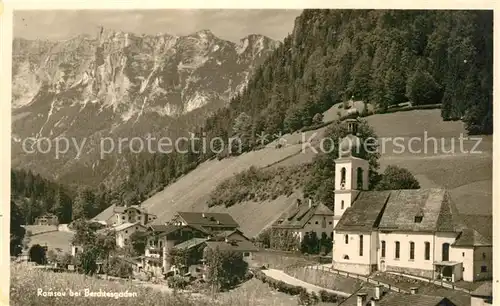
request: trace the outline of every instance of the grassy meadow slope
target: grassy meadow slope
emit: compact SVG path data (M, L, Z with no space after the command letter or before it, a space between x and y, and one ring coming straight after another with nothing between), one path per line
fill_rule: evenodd
M71 242L74 235L72 232L56 231L54 232L49 232L43 233L36 235L30 237L29 247L30 247L36 244L43 246L47 245L49 250L52 249L54 250L59 249L65 252L71 252Z
M261 167L272 167L303 164L311 161L315 153L309 149L302 151L304 139L309 139L312 135L311 145L317 144L326 127L317 130L306 132L304 136L300 133L283 136L287 145L279 149L274 142L263 149L247 153L240 156L221 160L213 160L203 163L197 168L141 204L159 216L157 222L162 222L171 218L176 211L228 211L240 224L243 231L250 236L254 236L273 221L285 209L294 203L294 199L302 195L299 190L289 197L279 197L274 200L262 202L245 202L237 204L227 209L223 207L213 207L209 209L206 203L210 193L219 183L235 174L252 166ZM491 214L492 174L492 136L483 137L483 139L475 151L484 151L480 154L456 153L452 154L435 152L432 141L427 141L427 152L413 153L409 152L395 153L390 142L386 142L385 148L380 159L381 171L388 165L396 165L407 168L419 179L422 188L435 187L444 187L448 188L460 212L466 214ZM424 137L425 131L429 137L443 138L444 148L450 147L451 139L455 137L456 151L460 148L458 143L460 134L466 135L462 122L442 121L439 110L415 110L404 112L369 116L365 118L374 129L379 137L402 137L407 142L412 137ZM464 149L469 150L476 144L475 140L464 141ZM425 144L413 142L412 150L423 149ZM326 115L333 114L330 109Z

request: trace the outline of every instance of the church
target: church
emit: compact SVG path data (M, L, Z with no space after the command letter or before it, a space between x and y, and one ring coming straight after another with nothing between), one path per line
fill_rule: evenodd
M434 279L441 279L453 282L461 280L472 282L492 278L492 248L491 223L486 231L479 231L459 214L448 192L444 189L428 189L369 191L369 161L351 155L362 146L357 135L357 119L347 119L346 122L349 133L340 143L338 160L336 160L333 252L332 265L334 269L360 274L367 275L375 271L388 271L397 272Z

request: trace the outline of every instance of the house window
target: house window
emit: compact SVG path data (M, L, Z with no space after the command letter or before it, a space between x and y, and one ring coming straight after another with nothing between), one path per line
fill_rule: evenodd
M401 242L397 241L395 243L395 259L399 259L400 257L400 243Z
M486 273L487 271L487 266L481 266L481 273Z
M154 244L153 240L148 241L150 242L150 244L149 242L150 246L154 246Z
M329 221L329 225L332 225L332 221Z
M122 216L122 220L125 220L125 216Z
M415 216L414 221L416 223L421 223L423 218L422 216Z
M136 230L138 230L138 227L135 227Z
M159 247L162 248L163 246L163 241L159 241Z
M344 200L342 200L341 203L341 209L344 209Z
M126 230L125 232L127 235L128 231L128 230Z
M430 244L429 242L425 242L425 260L430 260Z
M414 260L415 250L415 246L414 242L410 242L410 260Z
M359 256L363 256L363 235L359 235Z
M384 258L385 258L386 254L386 243L385 241L381 241L381 257Z
M462 252L462 256L465 257L465 252Z
M326 228L326 217L323 217L322 226L322 228Z
M311 223L312 222L308 222L309 226Z
M316 221L315 223L317 226L318 222L318 221Z
M243 256L246 257L250 256L250 253L249 252L245 252L244 251Z
M348 244L348 235L345 235L345 244Z
M128 239L126 237L124 240L125 245L128 241Z
M463 268L462 266L462 272L466 271L465 270L464 266Z
M486 258L486 253L482 253L482 257L484 261Z

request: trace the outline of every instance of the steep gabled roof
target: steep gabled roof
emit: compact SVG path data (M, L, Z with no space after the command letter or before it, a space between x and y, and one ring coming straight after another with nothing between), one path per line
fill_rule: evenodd
M116 205L114 204L108 207L92 219L92 220L99 221L106 221L110 219L114 214L114 210L116 207Z
M491 281L487 282L486 282L480 286L475 290L472 292L471 293L472 296L481 297L492 297L493 292L492 283Z
M384 208L391 195L391 191L363 191L358 196L356 200L351 207L348 207L342 216L335 228L338 231L364 231L373 229L377 227L381 216L384 211Z
M117 232L127 229L133 226L139 226L143 228L145 228L144 226L139 223L141 222L137 222L133 223L125 223L118 225L114 227L113 226L113 230L115 230Z
M448 299L444 297L418 294L389 294L388 296L380 300L379 303L380 306L396 306L407 305L430 306L451 306L456 305Z
M246 252L257 252L258 248L251 242L247 240L234 241L215 241L209 240L204 243L206 244L208 248L212 249L216 249L217 248L221 251L225 251Z
M148 230L149 230L156 233L169 232L174 230L178 227L174 225L155 224L153 224L148 226Z
M472 229L467 228L462 230L460 235L456 241L451 245L454 246L461 247L484 246L492 246L492 242L483 236L477 231L473 229Z
M195 247L204 243L209 239L207 238L193 238L189 240L188 240L174 246L174 249L182 250L186 250Z
M467 215L463 214L465 215L460 215L462 223L468 228L476 231L483 237L491 243L492 242L493 228L493 219L491 215Z
M226 213L217 213L187 212L178 212L177 215L185 221L189 225L207 226L214 227L239 227L239 225L232 217L232 216Z
M379 225L380 230L420 231L429 232L439 231L444 232L458 232L464 227L460 225L452 202L447 192L443 189L432 189L398 190L391 191L391 195L387 203ZM418 223L414 217L422 216Z
M303 228L312 217L316 215L330 217L334 215L332 211L322 203L317 203L309 205L308 203L302 203L300 204L291 206L288 210L283 213L273 224L272 227L275 228L289 229L298 228Z

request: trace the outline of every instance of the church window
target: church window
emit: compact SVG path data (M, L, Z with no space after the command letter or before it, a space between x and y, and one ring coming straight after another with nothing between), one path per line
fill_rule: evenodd
M487 266L481 266L481 273L484 273L488 271Z
M358 167L357 170L357 188L358 190L362 190L363 188L363 169L360 167Z
M395 243L395 259L399 259L400 257L400 243L401 242L397 241Z
M482 256L483 260L486 259L486 253L482 253Z
M349 256L348 255L344 255L343 259L345 260L349 260Z
M322 224L322 228L326 228L326 217L323 217Z
M429 242L425 242L425 260L430 260L430 244Z
M348 235L345 235L345 244L348 244Z
M346 169L344 166L341 170L341 187L342 189L345 188L346 178Z
M414 242L410 242L410 260L414 260L415 256L415 246Z
M342 200L341 203L341 209L344 209L344 200Z
M363 235L359 235L359 256L363 256Z
M385 258L386 254L386 243L385 241L381 241L381 257L384 258Z

